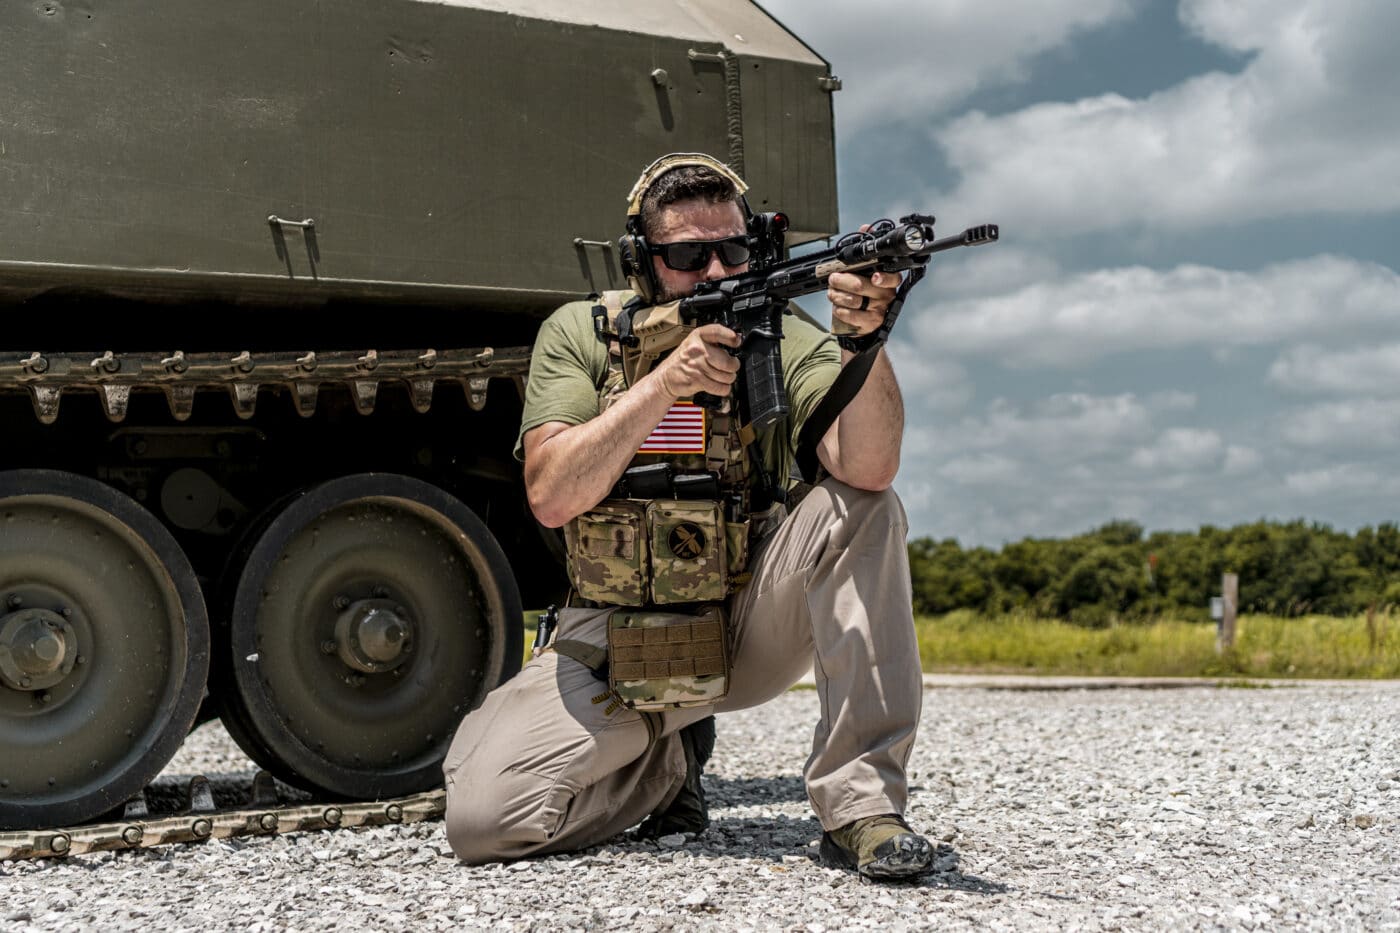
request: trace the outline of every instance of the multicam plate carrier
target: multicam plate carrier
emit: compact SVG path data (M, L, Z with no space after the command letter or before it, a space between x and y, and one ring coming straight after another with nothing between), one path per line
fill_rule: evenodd
M748 557L748 468L742 435L730 410L705 411L682 399L642 444L632 462L635 467L669 463L679 477L711 476L726 498L611 498L569 522L564 528L570 581L578 597L600 605L617 606L608 622L607 681L620 703L640 711L653 711L712 704L727 694L729 667L728 624L723 602L742 580ZM626 330L635 345L621 348L616 338L624 293L604 292L594 310L596 328L608 343L608 371L599 390L599 412L605 411L691 330L675 316L676 306L627 307ZM602 674L601 659L561 644L558 649Z

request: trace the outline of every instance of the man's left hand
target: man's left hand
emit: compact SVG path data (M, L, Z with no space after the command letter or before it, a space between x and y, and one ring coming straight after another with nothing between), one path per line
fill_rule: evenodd
M868 277L850 273L833 273L828 280L828 297L831 304L833 317L855 328L855 335L863 336L876 330L883 324L886 312L894 299L902 277L898 272L877 272Z

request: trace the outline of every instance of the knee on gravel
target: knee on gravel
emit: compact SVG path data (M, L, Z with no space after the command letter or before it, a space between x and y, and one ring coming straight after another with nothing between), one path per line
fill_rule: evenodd
M513 804L502 793L495 793L501 782L473 780L469 783L449 778L447 782L447 804L444 816L446 835L453 852L461 860L470 864L481 864L522 858L529 845L511 837L513 831L518 835L520 821L507 816Z

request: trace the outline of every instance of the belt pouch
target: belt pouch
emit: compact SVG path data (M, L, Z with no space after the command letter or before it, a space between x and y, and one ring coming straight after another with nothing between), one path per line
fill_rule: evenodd
M749 559L751 525L749 521L739 522L727 521L725 527L727 552L726 557L731 586L735 585L736 579L748 580L746 573Z
M649 530L651 566L650 592L652 605L721 601L728 596L728 570L725 557L727 548L723 515L719 503L701 500L657 499L647 504L646 517Z
M646 534L646 503L623 500L608 500L565 524L565 535L570 581L580 598L604 604L638 606L647 603L647 586L650 574Z
M645 712L713 704L727 695L729 671L727 616L722 605L702 607L691 613L664 612L648 609L617 609L610 615L608 626L609 685L626 706Z

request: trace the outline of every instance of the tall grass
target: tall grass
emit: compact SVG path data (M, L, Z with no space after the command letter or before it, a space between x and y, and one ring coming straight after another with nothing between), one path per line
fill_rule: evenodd
M1312 678L1400 678L1400 615L1385 613L1346 618L1319 616L1290 618L1250 615L1238 619L1235 649L1221 656L1215 650L1215 625L1171 620L1092 629L1022 614L984 616L965 610L941 616L917 618L916 623L922 666L926 672L1025 673L1052 675L1174 676ZM525 613L525 660L533 642L537 612Z
M916 621L924 671L1144 676L1229 676L1327 678L1400 678L1400 620L1387 614L1345 618L1314 616L1287 619L1252 615L1239 618L1234 649L1222 655L1216 652L1214 625L1167 620L1094 629L1024 615L980 616L967 610L936 617L922 617Z

